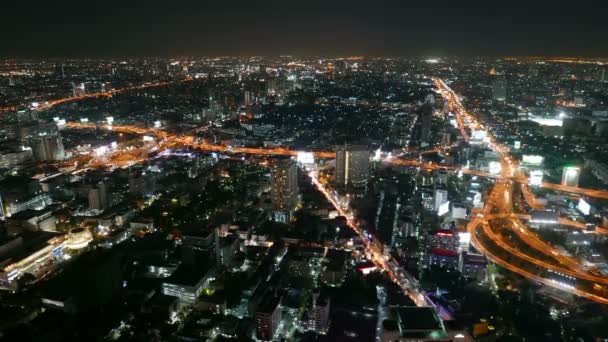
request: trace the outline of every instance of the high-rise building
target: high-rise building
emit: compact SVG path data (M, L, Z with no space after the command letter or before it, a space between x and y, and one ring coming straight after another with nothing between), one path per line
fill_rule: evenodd
M313 299L312 307L309 313L309 320L308 325L309 329L318 333L325 334L328 332L329 328L330 301L326 296L321 296L319 291L313 292Z
M107 209L109 200L105 183L101 182L90 189L88 195L89 207L90 209L103 210Z
M75 97L82 96L86 94L86 90L85 83L82 83L78 84L72 83L73 92L73 96Z
M343 187L361 187L366 185L369 177L370 161L370 154L366 146L360 145L355 145L345 144L337 147L336 154L336 185Z
M581 170L580 167L574 166L567 166L562 169L564 170L563 171L561 185L567 186L578 187Z
M256 335L256 339L264 341L271 341L277 331L281 318L281 313L280 298L276 297L271 294L266 294L259 305L255 313Z
M418 112L417 118L414 129L414 135L417 140L421 143L428 143L430 140L431 129L433 112L433 108L431 104L427 102L421 108Z
M50 135L40 136L33 139L32 143L32 147L33 155L36 160L43 161L59 161L65 159L65 151L63 143L61 136L59 134L55 135Z
M436 189L434 193L434 201L433 210L437 212L439 212L442 205L448 202L448 191L446 190L440 189Z
M492 96L493 100L499 102L505 102L507 98L507 84L505 80L503 79L498 79L493 83Z
M32 159L32 151L30 148L26 148L19 146L8 146L5 148L0 148L0 168L7 168L7 169L15 167Z
M287 222L291 220L291 215L297 203L298 190L297 177L297 163L291 159L278 159L273 161L271 168L271 179L272 185L271 196L273 207L273 212L274 220L278 222Z

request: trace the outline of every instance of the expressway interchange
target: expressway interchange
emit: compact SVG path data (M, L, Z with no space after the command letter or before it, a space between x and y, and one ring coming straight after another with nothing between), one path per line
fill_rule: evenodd
M497 179L481 212L476 213L466 227L471 236L472 245L497 264L513 272L542 284L603 304L608 304L608 277L593 273L584 266L581 261L564 253L541 239L524 224L521 220L530 219L529 215L514 213L512 200L514 192L514 183L519 182L525 184L526 177L519 170L517 161L510 155L508 147L499 143L494 137L490 136L489 146L501 155L501 178ZM436 79L435 83L440 92L448 102L451 110L457 118L457 122L461 131L466 133L466 128L476 129L483 126L474 116L467 112L455 93L442 80ZM543 187L551 189L606 199L605 191L570 187L543 182ZM542 209L542 205L537 202L529 188L524 185L522 191L526 200L531 208ZM585 226L561 217L559 223L571 229L584 230ZM594 234L606 234L608 230L601 228L596 230ZM469 137L464 135L465 141Z

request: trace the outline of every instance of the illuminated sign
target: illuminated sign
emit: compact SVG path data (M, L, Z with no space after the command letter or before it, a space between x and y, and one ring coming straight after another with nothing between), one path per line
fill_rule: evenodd
M112 125L114 121L114 118L110 116L111 117L106 117L106 122L107 120L108 125Z
M448 201L439 206L438 212L438 216L442 216L449 212L449 206L450 202Z
M143 141L146 142L150 142L154 141L154 138L151 136L144 135L143 137Z
M471 143L478 144L487 141L487 132L483 130L473 130L471 136Z
M101 156L107 153L108 149L108 147L104 145L94 149L94 151L95 155L100 156Z
M297 162L301 164L314 164L314 154L311 152L304 152L301 151L297 152Z
M471 241L471 234L468 232L459 232L458 235L460 244L469 244Z
M89 121L88 118L82 118L81 117L80 122L85 123L87 123Z
M529 183L530 186L541 186L543 181L543 172L540 170L534 170L530 172Z
M494 175L496 175L500 174L501 170L501 166L499 162L493 161L489 163L489 172Z
M452 210L452 218L455 219L466 219L467 215L467 209L465 208L457 207L453 207Z
M544 157L543 156L535 155L523 155L522 158L522 163L532 165L540 165L543 163L544 159Z
M161 122L159 121L155 121L154 124L154 128L160 128L161 126Z
M521 147L521 142L519 141L514 141L514 146L513 144L514 149L520 149Z
M589 215L591 207L590 204L583 199L581 198L578 203L577 208L580 211L585 215Z

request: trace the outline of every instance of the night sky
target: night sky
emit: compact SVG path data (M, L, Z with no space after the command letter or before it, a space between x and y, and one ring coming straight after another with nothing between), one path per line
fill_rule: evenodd
M543 3L532 0L526 2L500 1L377 1L244 1L240 0L206 1L165 0L51 1L6 0L0 7L0 55L6 57L55 57L172 56L267 55L288 54L311 55L396 55L407 56L484 55L498 56L511 55L608 57L608 4L591 6L583 1L570 1L565 8L557 1ZM490 7L492 3L499 3L503 8Z

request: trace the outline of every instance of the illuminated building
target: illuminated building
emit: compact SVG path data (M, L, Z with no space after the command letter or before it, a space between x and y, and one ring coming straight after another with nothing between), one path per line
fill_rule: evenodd
M0 169L4 168L9 169L15 167L28 161L32 159L33 155L32 150L28 148L21 147L5 148L4 147L0 149Z
M567 166L563 168L563 169L561 185L565 186L578 187L581 170L580 167L572 166Z
M459 255L457 251L438 248L432 248L428 256L428 265L429 267L433 266L438 267L452 269L458 269L459 263Z
M272 187L271 192L271 198L273 206L273 219L278 222L289 222L297 203L298 190L297 177L297 165L292 159L275 159L271 166L271 183Z
M214 272L213 268L203 267L200 264L195 267L190 265L182 264L161 285L163 294L176 297L183 303L187 304L191 304L195 303L197 297L200 295L204 288L208 286L213 277Z
M52 211L35 210L29 209L16 213L7 219L7 232L10 234L17 234L23 231L43 230L46 231L56 231L56 220Z
M318 290L313 293L312 300L312 306L308 313L307 321L306 323L308 330L318 332L316 333L324 334L328 333L330 320L329 321L330 309L330 299L325 296L321 296Z
M446 190L440 189L436 189L434 192L434 200L433 211L439 212L442 207L445 203L448 203L448 191Z
M86 94L86 88L84 83L76 84L72 82L73 97L77 97L82 96Z
M507 98L507 84L505 80L503 79L498 79L494 82L492 90L492 97L494 101L501 102L505 102Z
M30 178L18 176L9 176L0 181L0 218L8 217L21 211L29 209L39 210L44 208L52 202L51 198L46 194L41 191L40 184L35 180Z
M30 274L36 277L42 276L54 268L55 261L62 259L65 238L63 236L46 232L37 232L34 236L26 239L18 237L0 246L0 250L3 254L5 259L0 262L4 266L0 274L0 289L17 290L18 286L17 280L25 274Z
M256 339L264 341L271 341L276 333L282 317L281 312L280 298L276 297L271 294L266 294L262 299L255 313Z
M475 279L479 281L484 280L486 276L486 272L487 260L485 256L480 254L466 253L462 253L459 268L460 271L463 276L470 279Z
M343 187L361 187L366 185L369 177L370 159L370 154L366 146L360 145L353 145L345 144L337 147L336 152L336 185Z
M33 155L36 160L43 161L60 161L65 159L65 152L63 143L60 135L46 135L34 138L32 142L32 147Z
M86 248L93 239L92 233L88 229L84 228L75 228L70 231L66 240L64 244L66 248L73 250L78 250Z

